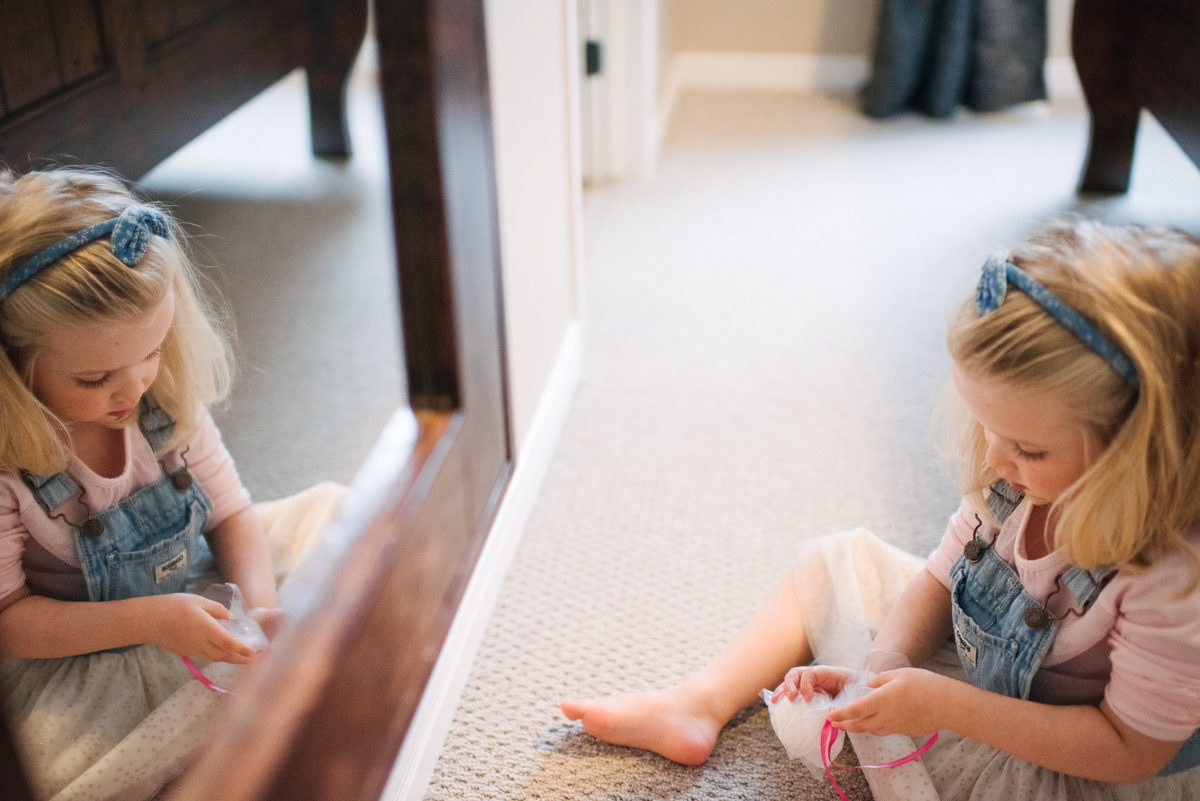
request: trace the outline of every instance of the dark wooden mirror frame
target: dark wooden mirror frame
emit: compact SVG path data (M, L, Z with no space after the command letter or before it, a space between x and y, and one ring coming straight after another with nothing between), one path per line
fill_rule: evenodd
M376 517L350 533L353 543L321 604L282 633L221 720L221 730L171 792L173 799L258 799L376 799L382 791L490 527L512 467L486 50L481 0L410 0L376 5L375 12L389 161L407 378L416 427L415 448L386 455L373 476L386 500ZM54 1L55 8L93 9L101 31L98 71L70 83L62 67L58 89L0 117L0 158L19 168L62 153L137 177L296 66L308 67L315 153L345 156L345 81L365 28L366 6L360 3L307 0L178 0L154 31L177 27L174 37L154 44L137 0ZM0 781L11 799L29 799L7 731L0 731Z

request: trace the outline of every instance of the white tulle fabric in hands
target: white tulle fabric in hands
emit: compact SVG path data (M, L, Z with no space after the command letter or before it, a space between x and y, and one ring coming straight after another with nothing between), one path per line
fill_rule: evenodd
M768 708L773 729L785 748L790 759L801 759L819 782L826 777L821 751L821 735L827 715L832 711L859 699L872 691L867 682L877 674L873 670L862 670L833 698L821 690L814 691L812 702L806 702L799 694L794 702L785 695L781 696L778 702L772 702L773 691L763 689L762 696ZM830 762L839 755L844 745L845 733L837 729L836 737L830 749ZM905 659L904 664L896 666L909 666Z
M822 691L815 691L811 703L798 696L795 702L782 695L777 703L772 701L773 691L764 689L761 694L768 708L772 727L787 752L789 759L801 759L819 782L826 776L822 766L820 742L822 729L826 716L834 709L832 697ZM839 730L831 750L831 757L836 757L843 749L845 734Z

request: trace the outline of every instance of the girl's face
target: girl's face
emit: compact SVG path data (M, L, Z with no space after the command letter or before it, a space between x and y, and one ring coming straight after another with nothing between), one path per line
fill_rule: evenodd
M121 427L130 422L142 395L154 381L158 370L160 349L173 319L174 308L173 293L169 293L155 311L136 322L98 322L86 323L53 332L34 357L31 388L35 395L64 422Z
M1069 406L1057 394L1046 394L1015 386L996 379L976 378L967 375L955 367L953 377L956 388L978 422L982 425L987 443L986 463L1018 490L1023 490L1036 501L1053 502L1080 477L1102 451L1104 446L1094 432L1076 421Z

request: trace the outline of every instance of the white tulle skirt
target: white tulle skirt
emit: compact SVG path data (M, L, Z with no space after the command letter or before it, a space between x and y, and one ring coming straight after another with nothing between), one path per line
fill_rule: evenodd
M181 772L195 750L209 734L212 721L229 696L212 691L195 679L177 656L150 644L119 653L101 653L51 659L0 659L0 698L34 797L54 801L145 801ZM326 482L289 498L254 506L268 536L278 585L290 569L311 553L346 495L344 487ZM236 690L240 668L227 663L196 663L215 685Z
M1051 771L950 732L940 732L938 741L922 758L924 770L916 763L899 768L865 772L877 801L922 798L934 791L941 801L1010 801L1014 799L1050 801L1190 801L1200 798L1200 767L1135 785L1123 786L1088 780ZM805 613L805 622L817 662L858 668L882 622L906 584L927 561L887 544L864 528L804 542L800 548L795 584ZM966 681L953 645L949 643L924 667ZM862 759L863 741L852 738Z

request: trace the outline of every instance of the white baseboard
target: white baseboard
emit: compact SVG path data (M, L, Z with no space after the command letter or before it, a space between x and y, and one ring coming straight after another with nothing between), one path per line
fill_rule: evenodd
M826 55L790 53L710 52L685 52L673 55L663 78L658 111L660 136L665 132L675 105L681 93L687 89L751 92L805 93L812 92L849 92L858 90L869 77L870 65L868 57L863 55ZM1082 92L1072 59L1068 57L1047 58L1045 70L1048 93L1051 99L1082 97Z
M419 801L423 798L505 578L554 453L582 373L583 351L580 325L576 322L568 327L514 467L513 473L474 571L381 798L385 801Z

